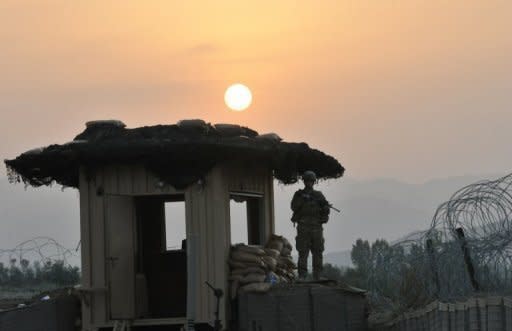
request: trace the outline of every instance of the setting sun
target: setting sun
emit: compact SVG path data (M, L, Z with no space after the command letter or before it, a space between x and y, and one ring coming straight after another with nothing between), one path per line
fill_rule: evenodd
M224 98L226 105L231 109L237 111L243 111L249 107L252 101L252 96L251 92L248 87L242 84L234 84L228 87L225 93Z

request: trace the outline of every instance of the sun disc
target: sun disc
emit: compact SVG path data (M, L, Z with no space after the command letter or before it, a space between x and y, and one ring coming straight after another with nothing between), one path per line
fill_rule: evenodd
M248 87L242 84L237 83L232 85L228 87L225 93L224 98L226 105L231 109L237 111L242 111L248 108L252 101L252 96L251 92Z

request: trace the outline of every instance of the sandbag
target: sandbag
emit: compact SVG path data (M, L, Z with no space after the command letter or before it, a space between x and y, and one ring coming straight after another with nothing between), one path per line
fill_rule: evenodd
M292 272L297 269L298 269L296 265L290 266L283 266L278 264L278 268L277 266L276 270L279 268L288 272Z
M204 120L198 119L189 119L187 120L180 120L177 124L180 128L189 129L193 129L206 130L208 126L206 122Z
M276 268L275 273L281 276L288 277L290 275L289 270L288 270L281 268Z
M264 248L264 250L267 256L269 256L275 259L276 259L280 256L280 252L277 250L270 248Z
M278 142L282 141L282 138L278 135L275 133L268 133L266 134L262 134L255 137L257 139L265 140L274 142Z
M214 128L222 135L229 136L240 136L242 131L240 125L232 124L226 124L221 123L217 124L214 124Z
M264 293L268 292L271 286L271 284L269 283L253 283L245 285L241 287L240 287L239 291L244 292L249 292Z
M252 263L257 263L261 262L261 258L260 257L253 254L252 254L237 250L235 250L231 252L231 259L235 261L240 262L247 263L245 262Z
M288 282L292 282L296 277L294 273L293 272L289 272L281 269L277 269L275 273L277 274L282 281L288 283Z
M280 282L290 283L296 278L294 271L296 266L291 255L293 248L287 239L281 236L276 235L272 235L264 248L255 245L237 244L232 246L231 251L231 257L228 262L231 268L231 273L229 278L231 282L231 296L234 297L242 290L234 288L242 286L246 291L265 292L270 288L270 284L249 286L247 285L262 284L267 280L273 283Z
M279 240L274 240L272 239L267 243L266 248L269 248L277 250L280 254L284 246L283 242Z
M251 274L249 273L258 274L264 274L266 273L264 269L260 267L256 267L252 266L245 269L245 274Z
M231 267L231 270L244 269L250 268L253 267L261 268L265 269L266 268L265 264L261 258L260 258L258 262L242 262L238 261L230 260L228 262Z
M292 256L287 256L281 255L278 260L283 261L283 263L295 264L294 263L294 261Z
M228 264L229 264L232 270L237 269L244 269L248 266L245 263L237 261L230 259L229 261L228 259Z
M243 276L251 273L260 274L266 274L266 269L258 266L250 266L240 269L236 269L232 270L230 274L233 275L241 275Z
M233 275L233 274L228 277L228 280L233 281L240 281L246 276L242 275Z
M282 241L283 238L284 237L276 234L271 234L270 239L269 237L269 241L276 240Z
M239 280L241 284L246 284L262 282L264 281L266 276L263 274L250 273L252 274L248 274L241 279Z
M282 248L281 255L284 256L291 256L291 254L293 250L293 249L286 246Z
M245 136L250 137L254 137L258 135L259 134L255 131L246 127L242 127L238 125L230 124L215 124L214 127L215 129L221 136L226 137Z
M277 265L277 260L274 258L270 256L263 256L262 259L268 269L273 271L274 270L276 269Z
M274 272L277 274L282 276L283 275L286 273L286 270L281 267L277 267Z
M283 245L284 243L284 248L286 248L291 252L293 250L293 246L290 243L285 237L281 237L282 239ZM282 250L281 253L283 254Z
M260 259L258 262L252 263L245 263L245 267L247 268L254 267L261 268L265 269L266 268L265 264L261 258Z
M263 249L257 246L248 245L240 244L239 244L232 247L232 252L234 251L238 251L259 256L264 256L266 253Z
M246 268L239 268L231 270L230 274L233 275L242 275L242 276L248 273L246 272L247 268Z

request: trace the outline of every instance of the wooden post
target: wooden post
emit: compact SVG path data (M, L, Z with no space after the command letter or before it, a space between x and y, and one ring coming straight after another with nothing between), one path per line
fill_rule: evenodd
M471 258L468 246L467 247L467 242L462 228L457 228L456 231L457 236L461 246L461 248L463 252L465 265L470 278L471 283L474 291L479 291L480 287L478 281L476 280L474 267Z

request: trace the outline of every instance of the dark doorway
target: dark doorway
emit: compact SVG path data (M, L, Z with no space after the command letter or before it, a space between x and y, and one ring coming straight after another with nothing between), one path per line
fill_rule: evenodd
M179 195L140 197L136 198L137 231L138 235L137 270L138 276L142 275L145 280L145 290L137 290L140 302L147 300L147 309L140 309L146 318L186 317L187 263L185 221L185 204L184 195Z

